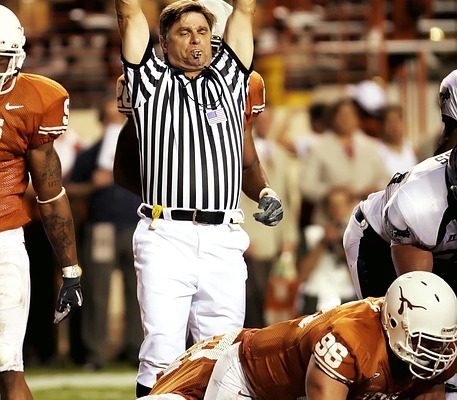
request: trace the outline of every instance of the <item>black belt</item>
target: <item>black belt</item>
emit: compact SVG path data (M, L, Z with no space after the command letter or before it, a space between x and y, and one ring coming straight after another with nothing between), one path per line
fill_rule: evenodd
M219 225L224 223L225 211L214 211L192 210L185 210L175 209L170 212L172 220L179 221L191 221L196 223L205 224ZM148 207L144 206L141 208L141 212L146 216L152 219L152 209ZM159 215L159 219L164 219L163 212Z
M355 220L360 224L365 220L365 218L360 208L361 207L357 207L356 212L355 210L354 216Z

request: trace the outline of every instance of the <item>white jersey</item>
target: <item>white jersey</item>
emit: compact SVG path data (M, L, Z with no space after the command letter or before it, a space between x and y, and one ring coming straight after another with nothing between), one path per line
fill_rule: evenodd
M440 253L452 251L457 251L457 224L454 213L450 212L445 174L446 166L451 151L427 159L406 172L396 174L384 190L370 195L360 206L365 218L375 231L388 242L395 244L413 244L433 252L435 257Z

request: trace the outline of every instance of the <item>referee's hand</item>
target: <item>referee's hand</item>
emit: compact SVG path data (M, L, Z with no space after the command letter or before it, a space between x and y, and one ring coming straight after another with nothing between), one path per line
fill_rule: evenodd
M270 226L275 226L282 220L283 216L283 209L281 201L278 195L277 195L272 189L269 188L262 190L261 195L258 206L259 209L264 210L253 214L256 221L260 222L265 225Z

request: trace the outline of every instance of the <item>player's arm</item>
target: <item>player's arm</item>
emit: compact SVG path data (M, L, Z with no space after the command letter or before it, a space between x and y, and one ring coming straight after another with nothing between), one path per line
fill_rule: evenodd
M391 247L391 256L398 276L407 272L420 270L425 271L432 271L433 267L433 259L432 252L425 250L413 245L403 244L393 244Z
M257 221L269 226L273 226L279 223L283 217L283 209L281 201L276 193L270 188L266 174L261 165L256 150L252 133L253 123L257 117L265 108L265 91L263 79L253 70L249 84L248 97L247 97L244 127L243 177L243 192L252 200L259 203L258 208L263 210L252 215Z
M62 184L61 163L51 141L28 151L27 156L27 161L34 189L37 195L37 200L41 217L45 231L54 251L57 261L62 268L63 282L59 292L54 322L58 323L70 313L71 309L82 305L82 296L80 283L81 269L78 264L73 219L69 202Z
M137 195L141 196L142 194L140 172L139 157L138 144L133 117L129 116L126 122L120 131L116 148L113 170L114 179L115 183Z
M115 5L117 16L119 29L122 42L122 53L126 61L135 64L140 64L148 44L150 35L148 22L141 8L139 0L115 0Z
M49 142L38 147L30 150L27 155L28 166L32 180L33 187L37 195L38 202L43 224L58 261L60 265L65 266L77 264L77 257L75 237L72 214L67 196L62 190L61 164L57 154L53 146L53 142Z
M256 72L252 71L250 77L246 102L246 108L244 118L244 141L243 164L243 192L251 199L256 202L258 201L258 195L263 188L269 186L268 180L266 174L261 165L256 150L253 138L253 124L258 115L262 112L265 106L265 93L264 82L260 75Z
M256 4L256 0L235 0L233 6L233 10L227 21L224 33L224 40L235 53L246 68L250 67L252 62L254 49L253 38L253 23Z
M243 164L243 169L242 190L249 198L256 202L259 200L259 194L262 189L269 186L269 183L265 172L261 165L255 146L252 133L252 124L248 124L244 130L244 141Z
M347 385L332 378L321 370L315 362L314 356L311 356L306 375L306 400L346 400L349 389Z
M283 209L281 201L278 195L269 186L268 180L259 160L252 135L252 124L249 124L244 131L243 175L242 180L242 190L249 198L258 203L258 208L261 210L253 215L256 220L261 223L268 226L276 226L283 218Z
M414 232L407 222L405 215L407 209L405 204L402 209L399 204L402 200L397 200L390 203L383 211L383 219L385 229L391 239L391 255L396 271L397 275L416 270L432 271L433 267L433 261L432 252L417 245L419 241Z

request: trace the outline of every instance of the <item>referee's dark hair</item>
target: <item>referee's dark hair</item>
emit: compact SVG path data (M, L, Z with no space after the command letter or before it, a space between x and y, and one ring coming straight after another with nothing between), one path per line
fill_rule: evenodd
M197 1L193 0L179 0L170 4L164 8L160 15L160 21L159 32L160 36L164 39L167 37L169 30L173 24L179 20L183 14L190 12L195 12L203 14L208 23L211 30L216 20L216 16L207 8L201 4Z

